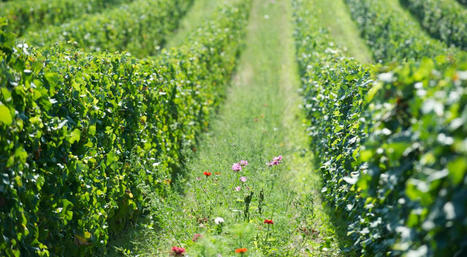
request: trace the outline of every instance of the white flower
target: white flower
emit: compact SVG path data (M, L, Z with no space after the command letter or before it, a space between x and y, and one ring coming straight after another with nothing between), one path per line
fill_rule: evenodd
M220 217L216 217L214 220L215 223L218 224L224 223L224 219Z
M387 72L389 73L382 73L378 75L378 79L384 82L388 82L389 83L393 81L394 75L392 72Z

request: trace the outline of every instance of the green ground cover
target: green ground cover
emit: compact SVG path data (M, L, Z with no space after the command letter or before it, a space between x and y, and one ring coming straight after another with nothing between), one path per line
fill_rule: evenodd
M294 47L292 38L291 9L286 2L254 1L245 49L225 101L214 124L188 162L187 177L177 185L184 194L165 199L152 201L152 219L134 235L136 239L126 252L130 255L151 256L161 256L169 254L173 246L185 248L187 255L200 256L235 256L235 250L246 248L245 256L345 256L340 252L335 229L319 197L320 180L318 174L313 172L312 162L303 125L303 114L299 108L300 100L296 68L294 62ZM246 159L249 163L237 172L232 170L232 164ZM266 164L279 155L283 158L281 164L270 167ZM264 220L272 220L273 224L266 224Z
M3 172L0 181L0 254L10 257L27 256L313 256L372 256L437 257L466 255L467 135L467 58L463 50L443 44L448 34L463 35L457 14L465 12L459 4L451 11L441 7L454 1L380 0L221 0L133 0L88 0L84 1L50 0L48 7L43 0L24 0L0 4L9 14L0 20L0 166ZM8 32L17 29L16 37Z
M343 0L336 0L332 1L315 1L312 9L308 10L318 16L317 17L322 29L328 30L333 42L337 44L340 49L346 49L348 55L354 57L362 63L373 63L372 54L365 42L359 35L359 31L356 23L352 20L348 9Z
M151 186L153 194L161 196L169 192L168 180L176 180L185 159L180 150L195 143L196 137L209 123L213 111L219 103L236 63L246 24L249 5L240 3L234 7L221 9L212 17L214 21L203 26L187 40L186 45L166 51L156 58L138 60L124 53L91 53L57 47L44 53L24 45L16 46L14 36L3 31L0 35L1 89L0 154L3 179L0 181L1 195L0 217L2 221L0 251L4 256L35 255L41 256L58 255L84 256L91 254L104 255L109 238L118 233L141 213L145 204L144 195L139 186L143 184Z

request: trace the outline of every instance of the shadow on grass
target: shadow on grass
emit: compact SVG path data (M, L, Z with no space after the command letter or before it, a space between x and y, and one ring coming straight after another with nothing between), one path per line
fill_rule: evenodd
M360 256L356 251L353 246L354 243L351 237L347 235L349 223L345 212L336 208L332 204L328 204L321 192L318 194L322 201L323 209L329 219L337 237L337 242L339 249L343 252L343 256L348 257L356 257ZM319 171L320 169L318 162L313 158L313 169ZM323 179L319 173L320 182L321 187L323 183Z
M137 242L145 239L147 229L145 225L150 223L148 218L144 216L140 217L134 222L130 224L120 233L111 237L110 242L107 247L107 252L106 257L129 256L133 256L132 253L134 253L137 248L135 242Z

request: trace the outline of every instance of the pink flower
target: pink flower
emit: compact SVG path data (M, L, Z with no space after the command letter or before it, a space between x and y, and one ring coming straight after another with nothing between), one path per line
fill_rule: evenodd
M234 171L238 171L237 172L242 170L242 165L241 167L240 163L234 163L232 166L232 170Z
M240 181L242 182L246 182L247 180L247 178L245 177L240 177Z
M269 166L275 166L280 164L282 160L282 155L279 155L279 156L272 158L274 159L270 162L266 164Z
M239 163L240 165L244 167L248 165L248 161L246 160L241 160Z
M238 185L236 188L235 186L235 191L240 191L241 189L240 185L239 187Z
M200 234L194 234L192 241L195 242L200 238L203 236Z

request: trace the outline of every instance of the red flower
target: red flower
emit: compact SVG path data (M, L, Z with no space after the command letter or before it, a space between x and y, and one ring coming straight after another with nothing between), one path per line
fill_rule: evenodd
M183 256L185 252L185 249L181 247L177 247L175 246L173 247L172 248L172 254L175 256Z
M247 252L247 248L239 248L235 250L235 253L239 253L243 254L243 253Z
M264 222L266 224L274 224L273 220L271 219L265 219Z
M205 171L203 174L207 177L211 176L213 174L210 172Z

